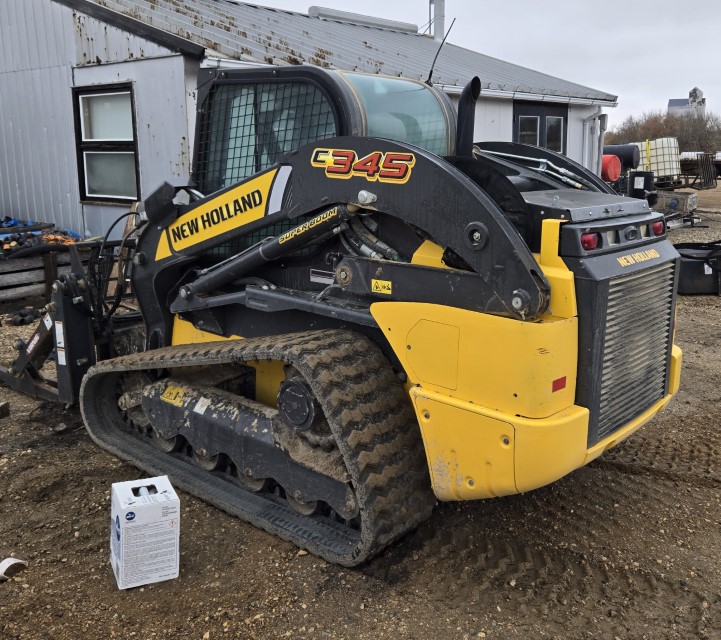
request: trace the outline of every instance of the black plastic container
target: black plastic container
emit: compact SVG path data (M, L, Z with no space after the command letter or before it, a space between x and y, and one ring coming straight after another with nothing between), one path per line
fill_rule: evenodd
M634 144L628 144L624 145L605 145L603 148L603 155L609 154L617 156L621 162L623 172L624 172L630 169L635 169L639 166L640 160L640 152L638 146Z
M627 193L628 196L640 199L645 199L648 193L655 193L654 182L654 173L650 171L631 171L628 178Z
M679 294L685 295L704 294L712 294L721 295L721 240L713 243L686 243L680 244L675 247L681 256L678 290Z

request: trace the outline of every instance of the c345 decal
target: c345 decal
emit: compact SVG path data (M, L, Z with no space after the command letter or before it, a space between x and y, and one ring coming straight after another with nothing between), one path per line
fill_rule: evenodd
M373 182L377 181L394 184L405 184L410 177L412 169L415 164L415 155L407 152L386 152L376 151L359 158L354 150L344 149L316 148L313 152L311 159L311 165L325 170L325 177L339 179L348 179L352 177L363 177L367 180Z

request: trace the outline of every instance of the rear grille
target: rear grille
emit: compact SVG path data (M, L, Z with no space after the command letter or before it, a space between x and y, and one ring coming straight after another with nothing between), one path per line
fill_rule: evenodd
M672 335L675 263L669 262L644 270L612 278L609 283L605 323L599 326L597 335L603 334L603 347L599 353L601 372L596 407L592 411L589 444L596 442L614 432L647 409L667 393L667 374Z

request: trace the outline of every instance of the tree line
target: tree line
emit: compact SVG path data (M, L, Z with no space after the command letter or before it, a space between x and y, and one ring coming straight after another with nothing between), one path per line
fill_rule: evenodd
M658 138L671 137L677 138L680 152L714 152L721 151L721 115L709 112L704 115L691 114L685 115L666 114L661 111L643 113L641 116L629 116L619 125L607 131L604 140L604 144L625 144Z

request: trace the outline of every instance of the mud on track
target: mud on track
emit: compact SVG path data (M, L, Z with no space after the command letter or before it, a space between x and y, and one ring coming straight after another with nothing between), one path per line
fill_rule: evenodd
M677 338L685 353L682 390L662 416L600 459L551 486L528 494L484 502L439 505L430 520L359 571L343 569L306 554L185 494L181 494L181 576L177 580L123 592L117 590L107 561L110 483L139 477L139 472L96 448L81 427L76 411L42 405L0 387L0 399L14 402L13 417L0 421L0 556L16 555L29 561L29 568L0 586L0 638L259 638L560 638L721 638L721 300L712 296L679 300ZM0 328L0 353L8 353L13 337L22 330ZM704 221L716 226L703 231L721 237L721 215L710 213ZM51 429L61 422L68 427L58 434Z

